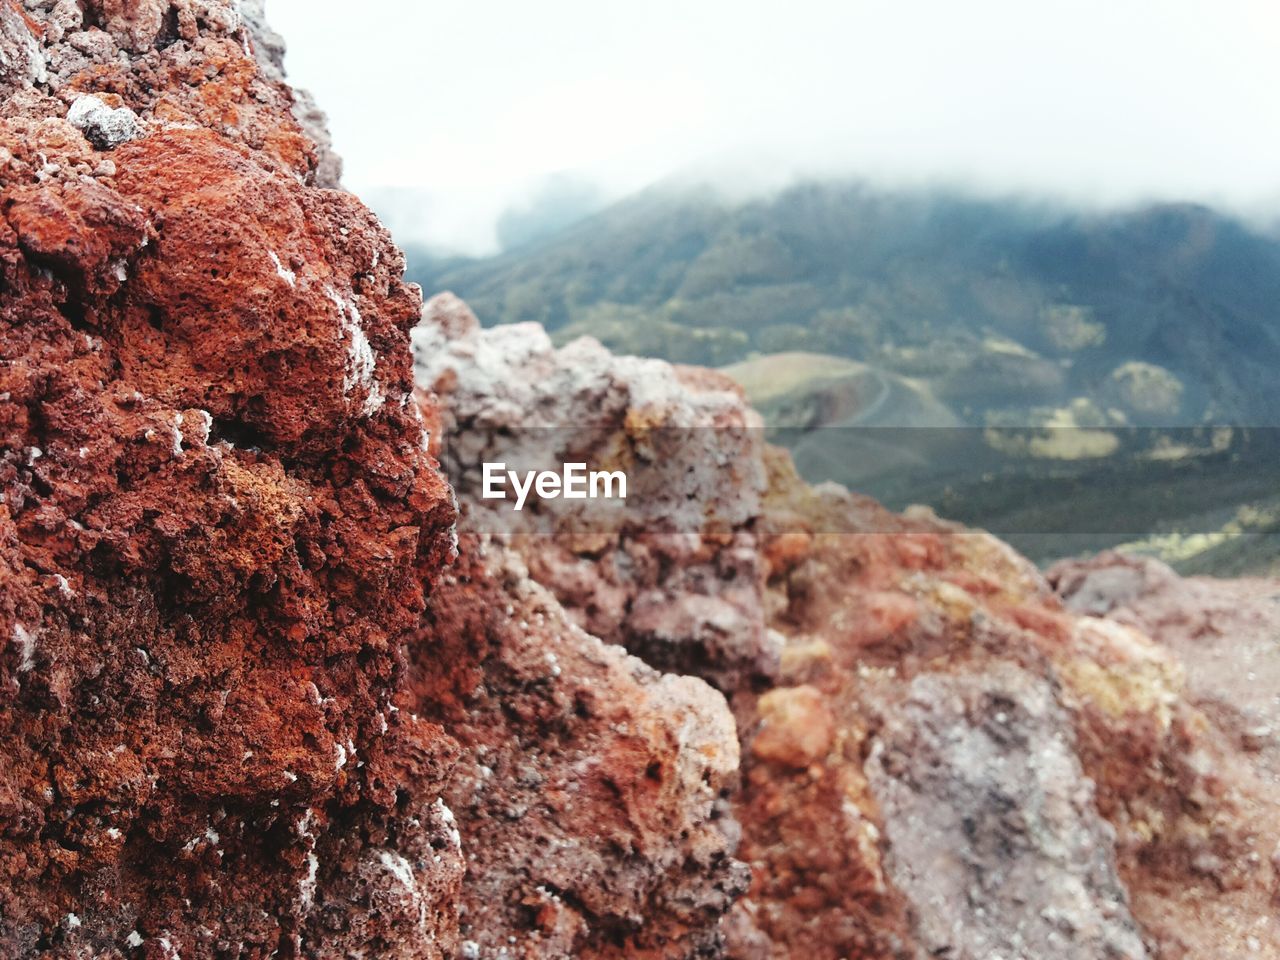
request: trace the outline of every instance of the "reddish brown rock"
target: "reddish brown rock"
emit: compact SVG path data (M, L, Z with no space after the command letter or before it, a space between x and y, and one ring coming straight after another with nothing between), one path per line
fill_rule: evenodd
M352 197L313 188L315 153L289 113L289 90L262 77L229 5L107 4L89 11L33 2L22 19L4 5L5 44L21 23L31 66L5 75L9 95L0 114L0 609L0 726L10 753L0 776L0 953L4 956L443 956L452 953L463 861L440 798L457 748L440 727L392 714L392 701L431 581L451 554L452 497L421 444L407 340L421 304L387 235ZM135 139L87 136L97 119L67 110L87 94L138 119Z
M9 95L0 114L0 637L0 728L12 752L0 779L0 957L431 957L514 954L681 957L720 950L719 920L746 884L725 797L739 765L736 732L723 698L696 679L660 674L586 634L505 554L471 539L455 573L454 499L424 444L424 419L413 397L408 333L422 309L418 292L402 282L403 260L371 215L351 195L314 186L337 175L294 118L275 48L251 57L262 23L242 24L232 4L108 2L89 6L31 1L28 14L2 7Z
M822 693L812 686L802 684L798 686L777 688L762 695L756 705L759 716L757 731L752 743L753 754L764 762L803 770L827 756L835 735L834 719Z
M765 514L778 536L765 540L772 625L789 639L782 658L782 689L823 691L838 731L826 756L800 770L754 748L737 809L745 834L739 856L751 863L756 878L734 921L737 953L756 956L894 957L948 950L958 956L1018 955L1037 956L1246 956L1275 949L1266 910L1276 883L1266 859L1278 819L1249 768L1194 692L1173 654L1124 624L1065 612L1036 571L994 539L941 525L924 514L895 519L868 502L836 491L809 492L779 467ZM762 700L757 728L743 728L745 741L768 736L770 715ZM833 512L863 535L834 534Z
M532 519L478 498L479 461L546 455L550 465L579 452L646 470L644 463L615 460L657 432L694 423L712 379L692 377L661 364L609 357L587 340L554 351L540 329L529 325L483 331L456 298L437 297L416 336L420 381L443 398L441 449L452 464L466 519L501 514L534 579L551 589L576 619L659 666L701 670L731 695L743 744L743 782L732 803L743 834L737 855L753 867L752 887L723 924L731 957L1057 956L1087 958L1194 956L1216 941L1232 952L1271 949L1266 907L1275 883L1264 857L1275 821L1229 743L1188 688L1178 659L1129 625L1066 611L1037 570L996 539L939 522L924 510L900 518L837 488L806 488L783 456L750 442L733 450L734 476L718 475L716 452L749 436L752 423L724 393L715 431L690 434L693 464L671 450L669 479L617 526L535 504ZM684 577L737 551L751 555L729 581L751 598L718 644L708 644L681 611L706 602L708 577ZM658 538L645 531L649 508L688 518L684 547L667 554L656 582L635 583ZM759 649L760 628L781 656L774 689L759 695L775 672L733 669L735 651ZM732 515L736 506L742 525L731 540L715 540L700 518ZM674 644L654 646L638 626L652 609ZM1208 896L1224 905L1209 912L1189 905ZM672 649L699 654L673 662Z
M1051 569L1047 576L1070 609L1141 629L1177 657L1185 669L1186 697L1200 715L1194 727L1184 735L1189 752L1167 775L1178 777L1182 802L1193 809L1216 806L1234 812L1230 820L1186 821L1179 807L1127 812L1120 824L1135 862L1131 881L1135 909L1169 946L1169 957L1220 956L1234 958L1280 954L1280 937L1271 918L1280 881L1280 750L1276 733L1280 725L1280 581L1258 578L1225 581L1202 577L1182 578L1159 561L1106 552L1090 560L1064 562ZM1145 840L1161 841L1162 857L1150 857Z
M413 694L404 705L448 727L464 750L445 798L457 817L468 866L460 907L463 957L680 957L720 955L719 920L747 884L746 867L730 858L736 836L726 797L739 769L735 724L722 697L700 680L657 672L575 626L552 594L533 582L519 556L497 544L466 537L458 566L445 576L432 601L423 635L415 646Z

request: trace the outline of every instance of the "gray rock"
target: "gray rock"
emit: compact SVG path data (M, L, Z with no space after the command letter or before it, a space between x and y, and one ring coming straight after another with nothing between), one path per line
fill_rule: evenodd
M132 111L124 107L112 109L96 96L84 94L75 100L67 114L67 120L81 132L97 149L110 150L139 136L140 130L137 118Z
M1075 752L1071 721L1057 701L1047 680L1004 661L960 674L925 673L914 679L904 700L883 705L884 722L865 767L869 781L882 808L889 846L888 863L891 879L915 906L918 936L929 955L965 960L1052 958L1059 960L1134 960L1148 956L1115 866L1113 829L1096 813L1093 783L1084 776Z
M16 90L44 81L46 77L46 64L38 42L18 12L10 4L1 4L0 9L0 90L7 95Z
M616 356L590 337L556 348L542 326L525 323L483 330L465 303L447 292L429 300L413 336L418 385L440 394L445 422L443 460L466 513L460 527L505 535L534 533L526 559L536 580L550 587L581 627L636 654L657 669L696 674L724 691L742 689L750 679L774 674L780 651L764 627L760 558L751 524L761 515L765 484L763 423L732 382L712 372L680 368L660 360ZM630 489L624 506L616 501L555 500L528 505L520 512L481 496L482 463L502 461L515 470L558 470L563 463L586 461L589 469L625 469Z

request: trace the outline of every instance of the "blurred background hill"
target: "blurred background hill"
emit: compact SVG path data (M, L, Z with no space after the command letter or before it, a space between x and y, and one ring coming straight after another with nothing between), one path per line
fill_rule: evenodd
M621 352L721 367L741 383L811 480L836 479L899 506L923 501L950 517L995 528L1038 559L1129 542L1188 568L1251 570L1272 566L1270 532L1280 503L1271 487L1275 454L1270 427L1280 422L1280 238L1275 231L1196 204L1157 204L1100 212L1010 198L982 198L938 190L890 191L854 181L813 181L747 200L705 186L662 184L602 209L589 187L566 181L502 219L505 250L486 258L448 257L409 247L409 276L430 291L449 289L466 299L486 324L539 321L562 343L586 334Z

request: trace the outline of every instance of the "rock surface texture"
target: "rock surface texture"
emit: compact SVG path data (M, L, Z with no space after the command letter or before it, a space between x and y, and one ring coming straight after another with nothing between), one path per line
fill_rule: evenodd
M1041 574L998 541L919 512L899 517L839 488L804 486L732 384L712 372L614 356L587 339L557 350L534 325L483 331L464 304L444 294L424 307L389 236L339 181L318 110L283 84L281 46L255 1L183 0L0 0L0 737L0 958L350 958L737 957L1165 960L1278 956L1277 583L1181 581L1164 568L1110 555ZM535 507L519 514L477 495L483 461L551 468L568 459L628 472L636 484L620 510Z
M430 584L452 553L453 498L422 445L407 343L421 304L387 235L353 196L317 188L318 152L292 115L289 89L263 74L234 3L70 2L0 4L6 70L0 120L0 612L4 640L0 721L8 760L0 774L0 956L441 956L451 952L463 862L440 797L455 746L439 728L392 713L406 637L418 627Z
M595 341L584 339L557 351L540 325L522 324L482 332L472 311L449 293L433 297L414 336L419 382L441 400L443 459L460 498L475 505L463 526L524 541L532 577L550 588L578 625L643 657L654 666L702 676L727 694L766 680L776 671L778 649L764 625L758 544L752 531L766 486L762 422L730 381L708 370L675 367L657 360L613 356ZM529 469L557 469L563 462L588 462L592 468L626 471L631 487L625 509L611 511L599 501L542 501L519 512L481 497L482 464L489 460Z

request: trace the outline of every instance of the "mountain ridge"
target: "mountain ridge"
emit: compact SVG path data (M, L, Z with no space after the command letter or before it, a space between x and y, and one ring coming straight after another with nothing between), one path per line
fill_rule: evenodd
M1280 239L1203 205L1168 203L1108 212L1077 211L1051 202L968 197L954 192L889 192L856 181L799 184L766 198L738 202L700 190L650 190L626 199L543 239L485 260L443 259L409 248L409 276L429 290L452 289L492 323L539 321L562 342L582 333L596 336L611 349L715 366L738 362L758 353L806 350L877 364L901 375L936 377L964 421L983 424L988 413L1068 404L1079 395L1123 413L1127 422L1273 424L1280 409L1280 387L1269 373L1280 360ZM1153 405L1125 403L1125 376L1162 378L1178 396ZM1123 372L1126 364L1144 364L1137 374Z

